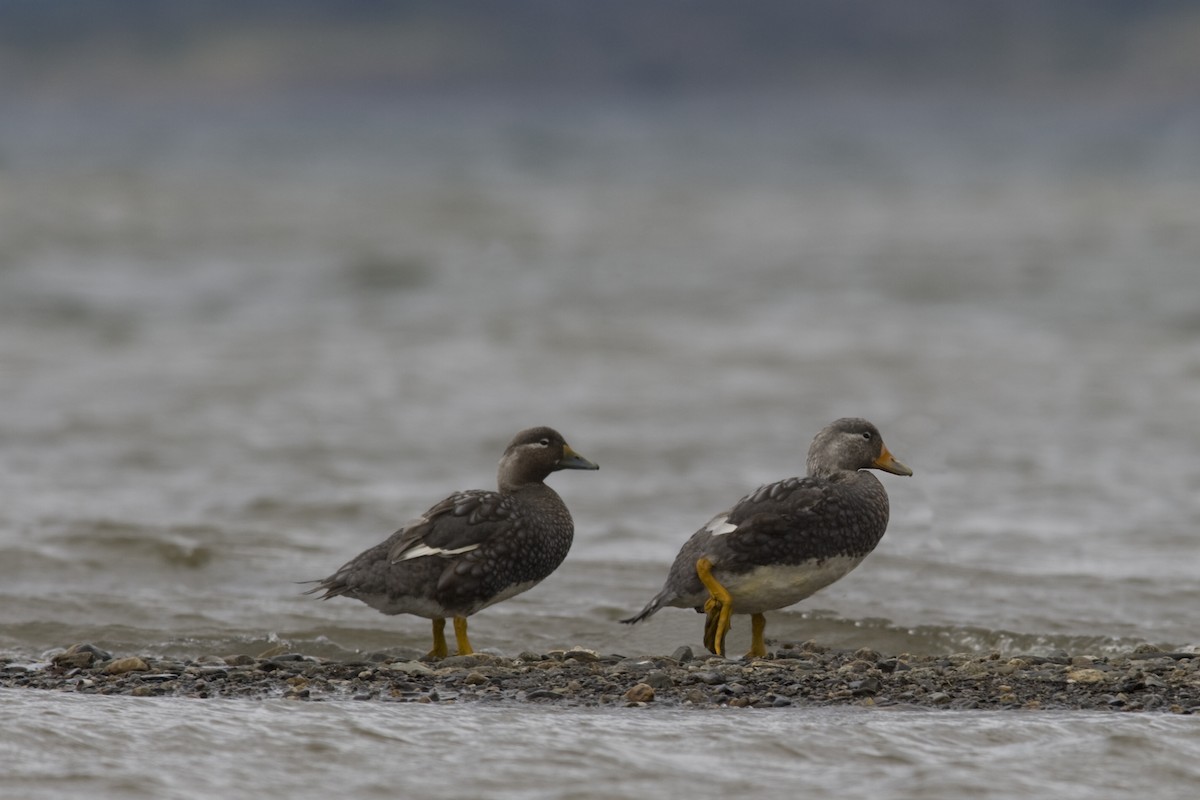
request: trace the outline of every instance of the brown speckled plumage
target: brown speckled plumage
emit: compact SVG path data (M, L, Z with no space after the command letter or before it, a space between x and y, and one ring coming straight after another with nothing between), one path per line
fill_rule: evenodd
M573 539L573 520L558 494L543 482L551 472L562 469L597 469L596 465L575 453L555 430L542 427L521 431L508 446L500 462L497 491L472 490L452 494L382 542L349 561L311 591L323 591L322 599L343 595L357 599L387 614L413 614L435 620L435 655L446 655L438 645L438 624L448 616L464 621L459 651L465 642L465 618L492 604L529 589L553 572L566 557Z

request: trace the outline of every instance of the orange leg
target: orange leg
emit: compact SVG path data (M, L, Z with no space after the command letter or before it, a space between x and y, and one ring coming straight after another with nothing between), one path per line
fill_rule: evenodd
M722 584L718 582L712 574L712 562L705 556L697 561L696 568L698 577L711 594L704 607L706 618L704 644L709 651L719 656L724 655L726 635L729 630L733 604L732 597Z
M445 623L445 618L432 618L433 649L426 656L426 658L445 658L448 654L448 648L444 633Z
M752 632L752 642L750 650L747 654L747 657L756 657L761 658L766 657L767 653L763 639L763 635L765 628L765 616L760 613L751 614Z
M453 618L458 654L459 655L470 655L474 652L468 639L467 632L467 618L457 616Z

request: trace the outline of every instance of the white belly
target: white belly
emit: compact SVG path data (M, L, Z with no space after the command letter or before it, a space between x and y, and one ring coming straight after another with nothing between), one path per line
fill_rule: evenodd
M733 612L740 614L752 614L787 607L804 599L841 578L857 566L864 558L843 556L791 566L764 566L739 575L723 574L718 567L714 572L717 578L733 597Z

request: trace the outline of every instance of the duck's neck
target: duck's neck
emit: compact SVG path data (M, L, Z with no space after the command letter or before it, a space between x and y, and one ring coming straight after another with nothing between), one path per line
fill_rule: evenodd
M512 494L549 489L540 477L532 479L526 477L507 475L502 471L498 477L498 491L502 494Z

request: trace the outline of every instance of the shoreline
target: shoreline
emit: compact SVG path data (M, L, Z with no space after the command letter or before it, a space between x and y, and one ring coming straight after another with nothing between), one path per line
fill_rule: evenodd
M1163 652L1148 644L1117 656L1071 655L1061 651L1045 655L960 654L948 656L886 655L867 648L844 652L805 642L781 647L762 659L728 659L696 654L682 646L670 656L605 655L582 649L522 654L513 659L484 653L433 660L405 660L376 653L360 660L332 661L293 652L268 652L258 656L203 656L187 660L142 656L115 656L89 644L76 644L53 656L49 662L33 664L0 654L0 687L114 696L265 699L280 698L308 702L332 701L542 704L570 707L750 707L759 708L853 706L960 710L1082 710L1200 714L1200 652Z

